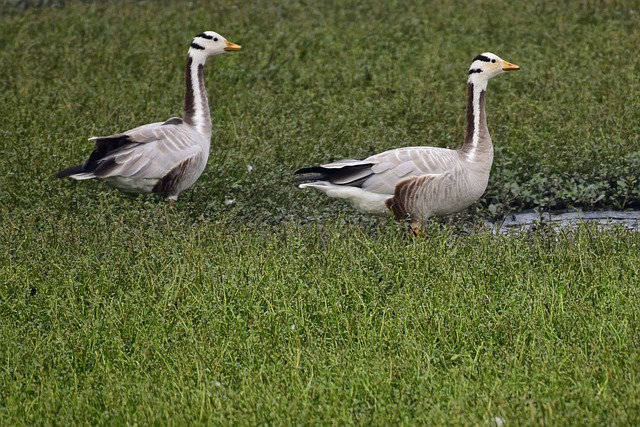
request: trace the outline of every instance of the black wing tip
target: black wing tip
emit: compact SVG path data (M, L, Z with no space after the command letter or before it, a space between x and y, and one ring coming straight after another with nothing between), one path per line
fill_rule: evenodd
M307 167L299 169L294 172L294 174L298 174L317 173L326 173L327 169L320 166L315 166L313 167Z
M304 176L299 176L292 179L292 183L296 183L301 182L308 181L325 180L328 176L327 170L319 165L314 167L308 167L299 169L294 172L295 175L302 175Z
M324 175L317 174L315 175L308 175L300 176L296 177L291 180L292 183L296 183L308 181L319 181L326 180L327 176L326 174Z
M75 174L84 172L84 165L80 164L82 165L76 165L65 169L60 171L56 175L57 178L64 178Z

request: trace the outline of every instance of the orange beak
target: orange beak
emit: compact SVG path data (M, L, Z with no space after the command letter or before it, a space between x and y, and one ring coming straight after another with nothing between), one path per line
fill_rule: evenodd
M503 60L503 66L502 70L504 71L508 71L519 70L520 68L521 67L517 65Z
M241 46L228 41L229 40L225 40L226 45L224 48L225 51L237 51L241 49Z

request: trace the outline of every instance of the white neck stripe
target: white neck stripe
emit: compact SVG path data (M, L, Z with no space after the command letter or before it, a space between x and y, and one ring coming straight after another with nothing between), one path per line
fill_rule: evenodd
M185 106L185 118L196 130L199 134L206 135L210 133L210 114L207 96L202 74L202 69L206 61L206 56L190 48L189 53L190 65L187 71L188 75L186 91L191 92L186 95L187 100Z
M468 161L474 161L475 159L480 141L480 121L481 117L480 104L480 99L483 92L486 91L487 81L483 79L474 79L470 78L470 81L477 80L472 82L473 87L472 100L473 130L472 138L470 148L467 154Z

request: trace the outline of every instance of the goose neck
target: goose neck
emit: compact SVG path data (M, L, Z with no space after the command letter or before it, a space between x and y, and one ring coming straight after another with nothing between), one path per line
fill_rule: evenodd
M467 124L465 140L462 150L470 161L477 161L478 158L488 154L492 156L492 147L491 140L486 121L485 104L485 97L487 81L475 82L469 81L467 88L467 99L466 120Z
M210 138L211 130L211 121L209 105L203 75L203 70L206 58L199 58L188 55L186 63L185 77L186 85L186 90L184 114L184 121L192 126L201 134Z

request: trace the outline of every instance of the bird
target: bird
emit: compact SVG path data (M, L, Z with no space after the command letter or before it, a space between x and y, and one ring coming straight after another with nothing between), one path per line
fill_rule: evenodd
M170 205L175 205L180 193L192 186L200 176L205 168L209 154L212 129L209 105L203 75L203 68L208 58L228 52L239 51L241 46L229 41L214 31L206 31L197 35L191 42L187 53L185 76L186 88L184 112L183 118L173 117L165 121L143 125L119 134L89 138L95 143L95 149L83 163L63 170L57 173L58 178L70 177L77 180L98 179L126 193L140 194L153 193L165 196Z
M467 85L466 129L464 144L458 150L427 146L415 146L392 149L361 160L351 159L341 160L319 166L302 168L294 172L298 176L293 179L302 188L313 188L324 192L327 196L346 200L362 213L382 215L392 213L397 220L408 221L413 233L419 234L425 221L432 216L441 217L461 211L480 198L486 189L493 160L493 146L487 126L485 108L485 96L488 80L507 71L520 70L519 66L502 59L493 53L485 52L474 58L468 72Z

